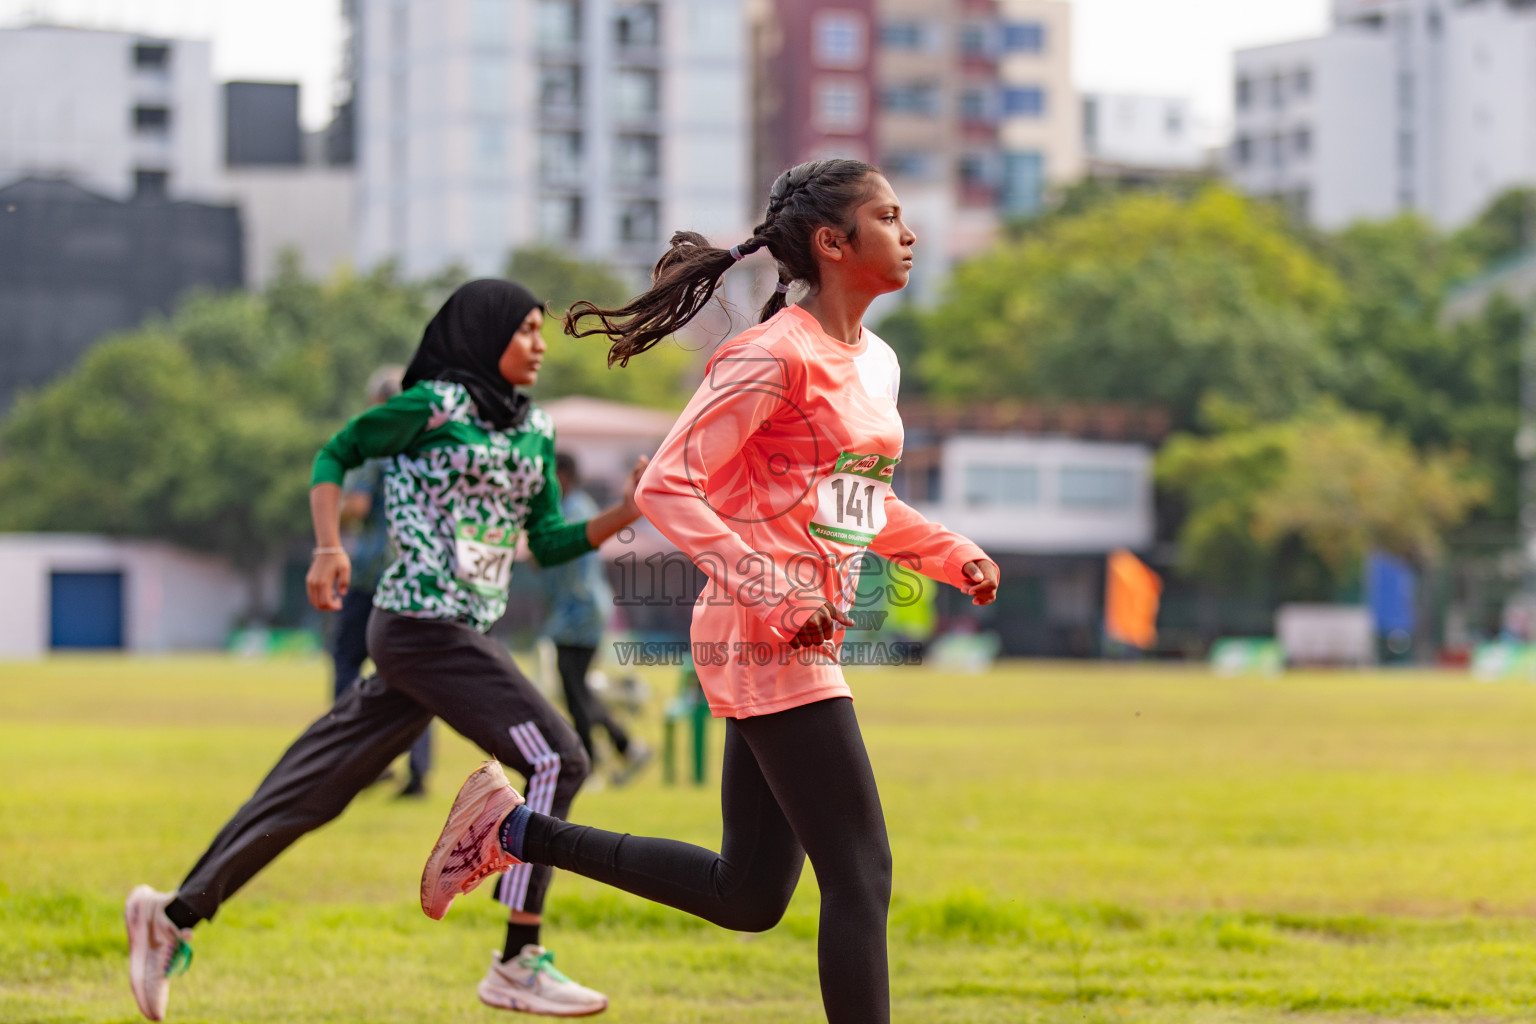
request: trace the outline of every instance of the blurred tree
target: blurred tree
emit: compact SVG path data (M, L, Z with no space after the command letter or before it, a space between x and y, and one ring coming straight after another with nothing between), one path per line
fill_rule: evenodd
M1496 302L1480 317L1448 331L1439 318L1442 298L1454 281L1473 275L1481 266L1466 246L1441 234L1419 218L1407 216L1384 222L1357 224L1321 242L1322 250L1345 284L1347 301L1334 325L1339 371L1331 389L1347 406L1377 415L1420 448L1464 447L1478 472L1494 488L1484 514L1499 520L1514 517L1518 469L1513 446L1518 417L1519 346L1523 322L1517 309L1503 301Z
M1353 574L1370 549L1386 550L1423 566L1439 554L1442 537L1488 497L1488 484L1468 471L1465 459L1456 454L1418 453L1404 436L1386 428L1376 419L1324 402L1285 422L1243 422L1227 408L1216 410L1221 426L1212 437L1175 436L1156 460L1159 484L1181 495L1189 508L1180 535L1182 570L1210 583L1242 587L1257 579L1275 579L1285 597L1320 599L1332 598L1339 582Z
M1004 244L956 270L945 301L925 319L917 371L933 394L955 400L1015 396L1144 402L1168 407L1179 427L1195 428L1198 405L1209 396L1219 396L1272 417L1284 417L1304 405L1333 374L1327 328L1344 300L1337 276L1287 231L1280 213L1221 189L1209 188L1187 201L1160 194L1132 194L1090 207L1079 216L1060 218L1017 242Z
M1493 263L1536 246L1536 187L1509 189L1496 198L1474 223L1461 231L1455 238L1470 258L1482 265Z
M154 318L135 331L102 340L68 373L37 393L21 396L0 430L0 529L100 532L116 535L155 537L227 557L253 580L257 572L308 529L308 466L323 441L364 404L364 381L379 365L408 358L445 280L407 286L387 267L363 277L344 274L324 283L304 281L290 262L265 294L192 295L170 319Z

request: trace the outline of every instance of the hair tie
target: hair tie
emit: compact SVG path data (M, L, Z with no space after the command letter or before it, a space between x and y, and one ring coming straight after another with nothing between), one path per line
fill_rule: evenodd
M744 254L740 250L739 245L734 245L729 249L729 253L735 262L744 258Z
M775 290L778 294L787 295L791 285L787 282L781 281L775 285Z

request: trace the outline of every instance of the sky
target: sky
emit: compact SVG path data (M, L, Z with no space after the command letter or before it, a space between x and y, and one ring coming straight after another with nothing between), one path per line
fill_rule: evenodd
M1231 120L1231 53L1235 48L1301 38L1320 33L1327 23L1328 0L1073 0L1075 78L1082 89L1192 97L1211 144L1222 140ZM83 27L110 28L213 40L215 73L222 81L236 78L302 82L303 121L312 129L328 120L339 60L341 0L0 0L0 26L42 18Z

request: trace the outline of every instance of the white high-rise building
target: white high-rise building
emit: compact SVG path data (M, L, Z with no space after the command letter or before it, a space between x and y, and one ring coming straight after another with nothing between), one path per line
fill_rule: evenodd
M351 0L357 104L358 262L364 267L395 258L407 274L428 274L457 261L476 273L497 273L513 248L543 242L634 270L650 266L673 229L696 229L721 240L738 241L750 223L750 64L744 0Z
M26 176L65 178L112 198L218 199L222 132L212 73L207 42L153 38L132 34L41 25L0 31L0 186Z
M1283 199L1312 222L1327 228L1407 210L1418 211L1445 228L1463 225L1505 188L1536 183L1536 2L1521 0L1335 0L1333 30L1322 38L1239 51L1236 56L1236 126L1228 164L1234 182L1250 193Z

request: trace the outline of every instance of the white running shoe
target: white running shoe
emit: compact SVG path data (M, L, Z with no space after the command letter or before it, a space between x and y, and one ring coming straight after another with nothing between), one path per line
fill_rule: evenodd
M478 997L488 1006L535 1014L566 1017L584 1016L602 1012L608 1005L607 997L570 979L553 966L554 955L541 946L525 945L518 956L503 964L498 953L494 955L491 968L477 986Z
M166 1013L170 977L185 971L192 961L191 929L178 929L165 914L165 908L175 897L175 893L158 892L146 885L139 885L130 893L125 906L125 920L129 949L131 987L139 1008L148 1021L162 1021Z
M498 761L492 759L484 762L470 775L455 798L443 830L425 865L420 886L420 900L423 912L436 921L442 918L457 895L470 892L486 878L521 862L502 850L499 840L499 830L504 818L524 800L509 783Z

